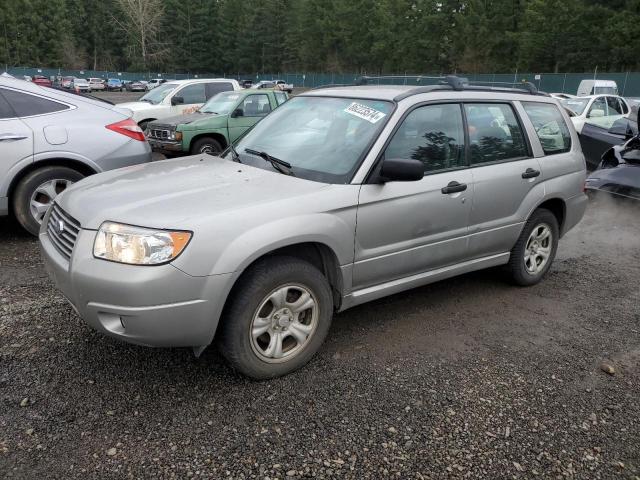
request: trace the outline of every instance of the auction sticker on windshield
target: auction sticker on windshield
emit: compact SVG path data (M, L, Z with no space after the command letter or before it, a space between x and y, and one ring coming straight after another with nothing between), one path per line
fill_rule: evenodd
M345 112L363 119L373 124L374 124L384 117L386 114L365 105L353 102L344 110Z

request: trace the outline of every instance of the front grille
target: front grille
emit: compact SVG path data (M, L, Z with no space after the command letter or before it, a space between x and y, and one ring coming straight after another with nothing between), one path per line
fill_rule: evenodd
M47 226L47 232L54 246L65 258L70 259L80 228L79 222L69 215L54 202L51 210Z
M149 129L149 137L160 140L168 140L171 134L171 130L164 128L159 128L154 126L150 126Z

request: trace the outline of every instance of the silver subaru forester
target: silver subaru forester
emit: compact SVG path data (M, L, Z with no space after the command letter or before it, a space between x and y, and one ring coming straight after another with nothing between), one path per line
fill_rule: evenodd
M40 231L41 248L50 275L81 317L100 332L132 343L155 346L190 346L198 354L215 339L228 361L243 374L260 379L286 374L308 362L327 336L333 313L380 297L478 269L504 265L515 285L531 285L539 282L552 265L560 237L579 222L585 212L585 163L577 136L566 114L553 99L530 88L515 89L473 86L448 76L443 84L428 86L360 86L319 89L297 96L273 112L219 157L201 155L125 168L96 175L75 184L57 198Z

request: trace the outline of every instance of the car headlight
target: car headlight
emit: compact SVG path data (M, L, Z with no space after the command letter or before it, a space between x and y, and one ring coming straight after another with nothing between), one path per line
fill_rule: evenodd
M96 258L122 263L136 265L157 265L167 263L179 256L191 239L192 233L185 231L172 231L151 229L109 222L105 222L100 227L95 239L93 253Z

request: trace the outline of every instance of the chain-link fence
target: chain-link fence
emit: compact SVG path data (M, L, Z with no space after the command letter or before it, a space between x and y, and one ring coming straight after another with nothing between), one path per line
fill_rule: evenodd
M49 77L70 76L85 78L118 78L124 80L148 80L152 78L179 79L202 78L216 78L220 77L254 81L280 79L297 87L310 88L331 84L350 84L364 74L357 73L318 73L314 72L296 73L252 73L232 72L201 74L161 72L129 72L59 69L24 67L7 67L7 72L16 77L40 75ZM640 97L640 72L591 73L516 73L490 74L457 74L473 81L518 83L524 81L533 82L541 91L576 94L580 81L586 79L616 80L620 96ZM430 74L420 74L405 72L383 74L397 77L384 79L385 83L428 85L436 81L425 77L442 75L440 73Z

